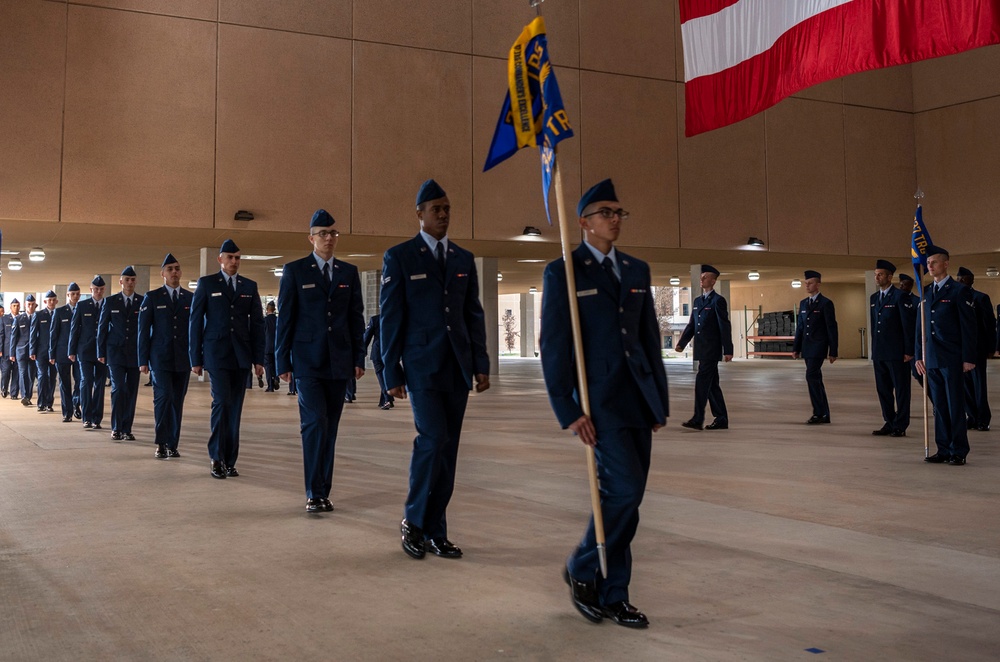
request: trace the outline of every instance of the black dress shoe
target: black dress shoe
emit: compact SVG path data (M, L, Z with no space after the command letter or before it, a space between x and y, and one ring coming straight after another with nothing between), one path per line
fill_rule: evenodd
M906 432L901 430L893 430L890 434L889 436L896 438L902 437L906 437Z
M990 430L990 425L988 424L983 424L985 425L980 425L975 428L977 431L981 431L985 432Z
M404 552L411 557L415 559L423 559L425 555L425 548L422 530L418 527L414 526L405 519L403 519L400 526L402 546Z
M387 410L391 409L391 405L389 404L384 404L379 406L379 408L382 410Z
M177 458L181 457L180 453L175 449L168 449L167 452L167 457L170 458Z
M715 420L710 424L704 427L707 430L724 430L728 429L728 421L723 421Z
M810 425L823 424L830 424L830 416L815 416L815 415L808 419L806 423Z
M891 427L886 425L881 428L877 430L872 431L871 435L878 436L887 436L891 435L893 431Z
M271 388L267 388L266 390L265 388L265 392L274 392L275 389Z
M237 477L241 474L236 470L235 466L225 467L225 473L227 477Z
M86 429L92 429L93 427L92 423L88 422L85 422L82 426Z
M103 429L100 423L93 423L93 429L98 430L99 430Z
M113 431L111 435L111 439L114 441L120 441L123 439L123 435L117 431Z
M316 498L308 498L306 504L305 509L307 513L319 513L324 511L322 499Z
M925 458L925 462L930 463L948 463L952 457L949 455L945 455L939 452L931 456Z
M635 628L646 628L649 624L647 617L641 612L625 600L613 603L604 607L604 614L618 624L626 627Z
M66 423L70 423L74 420L72 416L68 416L63 418L63 422Z
M52 413L54 412L54 408L51 406L46 406L45 409L46 412Z
M21 404L26 407L34 406L33 405L33 404L29 398L25 397L21 399Z
M434 538L425 541L425 549L435 555L444 558L461 558L463 554L461 550L450 541L445 538Z
M123 440L131 441L135 441L135 437L132 433L128 432L130 433L122 433L122 436Z
M211 465L211 473L212 477L219 479L226 479L226 473L224 468L221 462L217 462L213 461Z
M978 428L978 424L975 420L971 419L967 419L967 429L976 429Z
M333 505L328 498L321 499L324 511L329 512L335 511Z
M948 460L948 464L952 466L962 466L966 464L966 458L959 456L953 456Z
M691 419L687 421L681 423L682 427L697 430L703 430L703 424L694 422L695 420Z
M262 376L258 376L258 384L260 388L263 388L264 386L264 381Z
M596 581L586 582L577 580L570 575L568 569L563 567L563 579L570 588L570 594L574 607L588 620L595 623L602 622L605 613L600 606L596 588Z
M167 452L163 444L158 444L155 452L154 457L158 459L165 459L168 457Z
M82 411L79 408L75 409L73 414L74 418L79 419L77 420L82 419Z

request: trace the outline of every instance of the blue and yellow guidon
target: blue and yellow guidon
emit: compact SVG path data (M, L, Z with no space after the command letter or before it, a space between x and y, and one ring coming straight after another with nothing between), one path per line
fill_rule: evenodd
M927 273L927 251L933 244L922 218L922 207L918 204L914 217L914 221L911 239L911 255L915 276L915 281L919 292L922 297L922 282L921 278L923 274Z
M508 64L508 88L484 169L488 170L505 160L524 147L552 148L560 141L573 135L548 54L544 19L540 15L526 27L511 48ZM553 155L543 155L543 160L552 161Z

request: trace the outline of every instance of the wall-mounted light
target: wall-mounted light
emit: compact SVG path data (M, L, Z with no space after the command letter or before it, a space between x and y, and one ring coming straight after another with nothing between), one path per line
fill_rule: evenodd
M497 281L499 282L503 280L503 274L499 272L497 274Z
M541 236L541 231L539 228L532 226L525 226L525 227L522 233L523 236Z
M801 280L796 278L791 281L791 287L796 289L801 288L802 284Z
M755 270L753 270L748 273L748 279L752 281L756 281L759 280L760 276L759 272Z
M33 248L29 253L28 257L30 261L37 262L45 261L44 260L46 256L45 252L40 248Z
M681 282L679 277L673 277L671 278L670 278L669 282L671 286L679 286Z
M747 243L748 246L757 247L764 247L765 245L764 241L756 237L752 236L748 238Z
M22 269L22 263L19 258L15 258L8 261L8 268L13 271L18 271Z
M534 294L538 292L537 287L533 286L530 286L528 292L532 294Z
M244 210L238 210L234 216L234 221L250 221L254 220L254 215L252 212Z
M994 278L1000 275L1000 270L996 267L992 266L987 268L985 273L987 277Z

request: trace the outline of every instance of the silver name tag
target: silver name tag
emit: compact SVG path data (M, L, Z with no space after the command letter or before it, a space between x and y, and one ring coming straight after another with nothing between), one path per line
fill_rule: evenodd
M577 297L582 297L595 295L599 292L596 288L588 290L581 291L577 291Z
M303 286L302 284L302 289L307 289L314 288L317 286L314 284L304 284Z
M410 280L416 280L425 279L427 278L427 274L415 274L410 276Z
M222 293L220 292L214 292L209 295L213 297L222 296Z

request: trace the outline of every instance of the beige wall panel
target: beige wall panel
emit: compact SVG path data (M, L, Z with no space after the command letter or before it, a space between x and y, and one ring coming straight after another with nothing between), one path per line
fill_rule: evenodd
M217 0L219 4L219 20L223 22L273 29L348 38L352 36L352 0Z
M767 241L767 213L765 165L764 114L759 114L732 125L689 138L683 136L684 106L683 84L678 84L679 181L681 230L681 247L691 249L730 249L744 246L749 236L756 236Z
M851 255L867 255L888 257L908 255L914 205L913 194L916 188L915 149L913 135L913 114L852 107L845 107L847 195L849 230L849 251Z
M767 161L768 233L768 247L771 251L793 253L842 254L847 253L846 191L843 106L797 99L787 99L765 113Z
M355 0L353 14L354 38L359 40L470 54L472 50L472 2L468 0L408 0L404 3L397 0ZM511 35L511 43L517 35Z
M518 0L508 0L501 2L494 0L472 0L472 18L473 52L477 55L507 59L512 44L524 28L534 17L534 13L528 10L527 2L522 3ZM577 3L557 2L544 7L546 28L550 58L555 66L575 67L579 66L579 9Z
M994 45L945 57L921 61L912 65L914 108L916 112L1000 95L1000 46Z
M676 83L609 74L581 72L581 96L582 116L579 125L587 128L581 133L582 191L608 176L613 179L619 199L632 216L626 223L619 241L622 246L678 247L679 243L679 227L677 157ZM577 200L572 200L574 212Z
M472 170L486 155L472 154L472 57L378 44L354 42L354 58L353 233L408 236L418 231L414 202L420 183L433 177L448 193L452 207L452 220L449 236L459 239L472 237Z
M120 9L155 14L216 21L218 14L218 0L73 0L73 4L87 5L115 9Z
M882 69L877 69L848 76L843 79L844 93L844 104L856 105L907 112L913 112L913 84L910 64Z
M604 0L580 0L580 66L584 69L670 80L676 76L675 63L674 27L676 3L659 0L630 0L626 2L608 2Z
M323 207L333 215L342 232L350 231L352 47L350 41L318 36L222 25L219 34L218 131L215 226L260 230L286 230L298 227L305 231L313 211ZM256 218L251 223L232 220L237 209L251 210Z
M473 63L474 97L473 111L475 120L472 167L474 190L474 236L476 240L495 239L506 240L520 238L525 226L531 225L541 229L544 241L559 242L558 219L554 183L550 195L550 206L553 226L549 227L545 216L541 187L541 172L539 150L532 148L523 149L503 163L484 173L482 168L491 143L507 82L505 64L493 58L475 58ZM580 195L579 74L577 70L557 68L555 71L568 115L576 135L559 143L558 163L562 174L565 200L573 220L575 207Z
M65 124L62 215L64 221L107 223L149 222L161 226L212 226L215 131L216 24L199 21L70 5Z
M934 242L945 247L952 253L982 253L1000 250L1000 196L998 190L1000 167L1000 97L916 114L915 129L919 184L926 193L924 218Z
M807 99L819 101L825 101L838 104L843 102L844 94L844 90L843 79L834 79L813 86L800 91L792 95L792 98Z
M34 220L58 220L62 129L62 112L65 66L66 8L55 3L45 3L34 0L11 0L0 4L0 110L0 191L0 218Z

